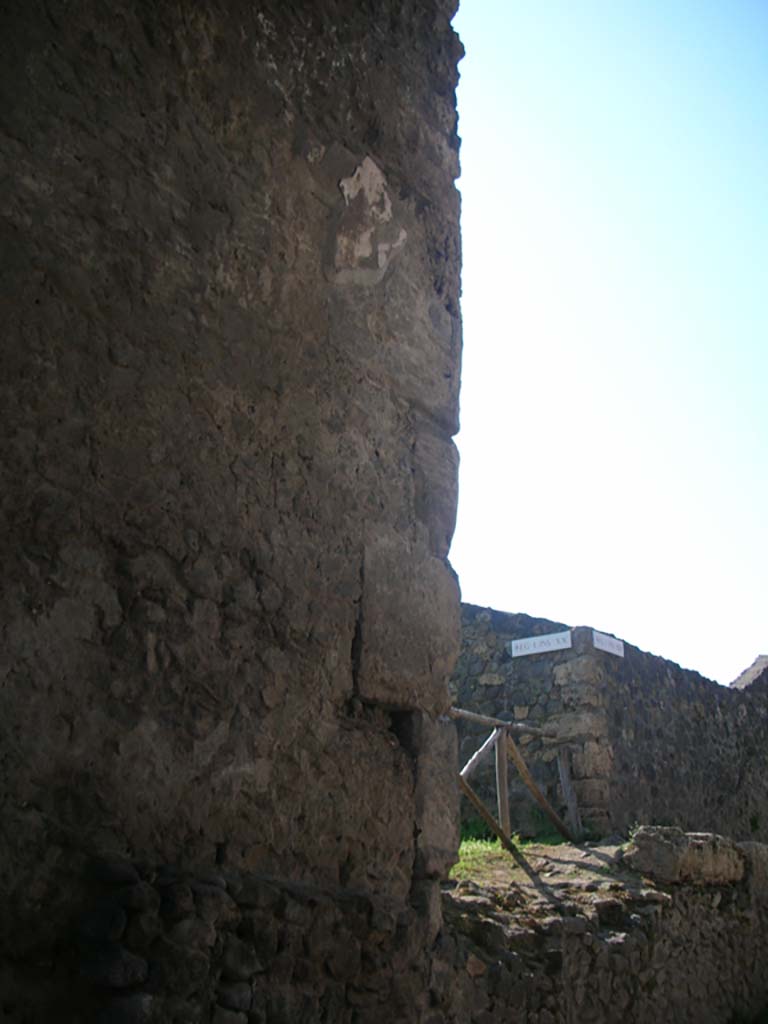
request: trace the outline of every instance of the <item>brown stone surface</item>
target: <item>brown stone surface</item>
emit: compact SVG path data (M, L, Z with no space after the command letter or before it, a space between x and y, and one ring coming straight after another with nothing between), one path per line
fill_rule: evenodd
M684 833L676 827L652 826L642 826L634 832L628 848L623 855L623 861L634 870L652 877L664 883L681 882L709 885L741 881L745 874L745 856L740 847L728 838L709 833Z
M435 715L447 706L446 680L458 649L458 595L446 555L455 517L460 323L455 87L460 46L451 28L451 0L378 4L210 0L187 4L11 1L0 12L0 114L3 232L0 530L0 723L0 887L3 939L17 956L56 941L90 854L109 851L145 861L246 868L372 893L407 907L417 853L433 875L452 855L428 814L433 754L400 742L400 715Z

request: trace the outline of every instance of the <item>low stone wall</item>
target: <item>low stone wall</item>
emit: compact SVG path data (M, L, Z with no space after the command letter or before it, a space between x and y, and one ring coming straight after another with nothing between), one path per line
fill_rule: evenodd
M167 866L155 870L123 861L98 861L89 867L89 898L74 921L71 937L45 964L8 961L0 975L0 1019L11 1024L45 1024L52 1020L102 1024L268 1024L294 1024L298 1022L419 1021L427 1003L428 965L425 953L440 925L439 892L432 889L433 906L407 908L346 890L323 888L230 871L195 875Z
M768 749L768 672L744 690L729 689L626 644L626 658L604 666L595 688L604 702L607 731L606 741L613 754L607 808L612 825L622 830L636 822L657 822L677 825L685 829L711 830L740 839L768 840L768 765L765 754Z
M622 657L594 648L593 631L583 626L572 629L572 648L512 658L506 647L512 640L567 630L565 624L466 605L462 606L463 642L452 683L455 704L507 720L523 719L554 731L571 750L575 790L584 823L595 833L623 832L634 823L654 821L690 829L709 829L744 839L768 840L768 769L763 752L768 749L768 672L744 690L729 689L669 661L647 653L625 642ZM557 746L537 737L520 740L534 777L560 810L564 810L556 766ZM544 822L518 778L509 778L513 828L529 835L540 830ZM461 722L459 729L460 761L464 763L488 730ZM472 778L486 799L493 801L492 768L487 766Z
M768 1001L768 979L763 968L768 947L768 848L757 844L733 844L718 837L688 837L670 829L649 832L624 861L668 880L655 885L640 875L575 884L538 882L538 894L532 901L514 884L491 890L466 882L446 893L428 906L399 907L364 895L231 871L192 874L167 866L155 869L121 860L97 860L88 867L89 897L74 922L69 942L46 962L9 964L0 975L0 1018L10 1024L51 1021L105 1024L407 1024L481 1024L512 1019L521 1024L641 1024L667 1021L715 1024L752 1019ZM39 993L58 991L58 1004L37 1002ZM670 883L670 873L686 884Z
M764 968L768 939L768 846L746 843L737 848L745 870L737 883L712 885L704 874L683 885L654 885L640 877L628 890L617 884L609 897L596 893L591 903L575 904L563 895L548 907L546 897L527 912L516 907L515 887L504 893L467 884L446 898L447 928L442 937L440 957L433 969L433 1000L444 1015L433 1019L478 1024L507 1019L524 1024L655 1024L724 1024L753 1021L768 1004L768 979Z

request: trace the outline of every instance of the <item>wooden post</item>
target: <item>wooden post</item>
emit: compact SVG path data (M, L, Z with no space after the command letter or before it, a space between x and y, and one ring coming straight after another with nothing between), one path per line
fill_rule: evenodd
M493 816L487 809L479 797L465 779L459 774L459 784L462 791L472 804L479 815L493 833L498 837L504 848L514 856L519 858L519 852L513 843L510 836L498 825Z
M513 739L507 735L506 739L507 751L509 758L515 765L523 781L536 801L561 834L569 841L573 843L578 841L562 820L539 788L531 775L529 770Z
M464 767L462 768L460 773L463 778L468 779L471 773L490 750L492 746L496 745L499 729L495 729L476 752L472 755Z
M508 761L506 751L506 734L504 730L498 729L496 733L495 758L498 815L500 827L508 834L510 833L510 819L508 785Z
M563 794L567 809L567 822L571 830L577 838L581 839L583 829L570 770L570 748L563 747L558 750L557 758L559 775Z

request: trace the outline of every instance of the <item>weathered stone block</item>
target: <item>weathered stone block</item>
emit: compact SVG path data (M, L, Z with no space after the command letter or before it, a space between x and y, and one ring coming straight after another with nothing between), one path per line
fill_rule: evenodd
M710 833L685 833L677 827L643 826L633 834L631 845L623 855L624 862L634 869L664 882L686 882L690 884L722 884L740 881L745 875L745 855L732 840Z
M457 758L457 737L454 721L438 719L419 713L415 724L418 739L414 747L416 759L415 781L416 839L416 876L433 878L444 878L458 857L459 836L459 797L456 766Z
M449 704L447 680L459 651L458 616L458 591L455 577L442 561L412 550L405 539L391 531L381 530L367 541L364 561L360 627L360 657L357 680L360 697L393 707L420 707L435 715L444 712Z
M477 677L477 685L484 687L499 687L503 685L504 681L504 677L500 673L485 672Z
M556 712L548 718L548 726L555 729L560 740L574 742L580 741L593 740L607 735L608 726L605 714L598 711L577 710L577 711Z

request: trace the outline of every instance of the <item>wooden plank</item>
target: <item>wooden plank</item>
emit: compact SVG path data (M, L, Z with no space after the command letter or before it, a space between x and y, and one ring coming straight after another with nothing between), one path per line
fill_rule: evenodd
M497 823L490 812L486 808L482 801L465 779L459 774L459 784L462 791L472 804L479 815L488 827L499 839L505 849L517 858L519 854L510 837Z
M563 795L567 809L567 823L575 836L580 840L583 834L583 828L578 807L575 790L572 781L570 766L571 758L570 748L564 747L558 750L558 768Z
M576 838L551 805L534 780L520 752L511 736L506 736L507 753L509 758L518 770L521 777L534 798L547 816L557 829L569 842L577 843Z
M485 756L489 753L492 748L496 747L498 735L501 730L495 729L481 746L470 758L462 769L460 773L463 778L468 779L470 775Z
M449 717L456 719L460 718L480 724L495 727L502 727L515 733L552 738L557 738L557 733L540 729L520 722L510 722L453 707L448 710Z
M502 730L496 730L495 760L498 818L501 827L508 835L510 831L510 818L508 784L508 760L506 752L506 733Z

